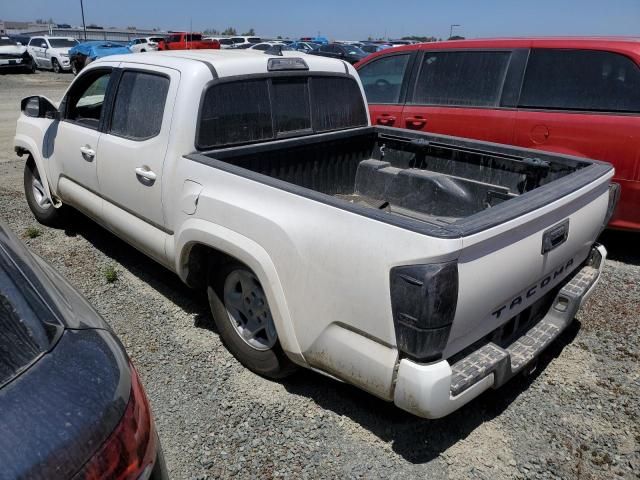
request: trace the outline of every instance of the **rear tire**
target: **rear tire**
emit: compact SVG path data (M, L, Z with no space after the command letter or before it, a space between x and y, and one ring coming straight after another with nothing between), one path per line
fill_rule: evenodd
M25 165L24 174L24 186L26 199L30 209L38 222L47 226L57 226L61 224L64 218L66 212L64 207L55 208L49 199L47 199L45 191L33 157L29 157Z
M76 62L77 61L73 60L71 62L71 70L73 75L76 76L77 76L78 72L77 65L76 67Z
M59 74L61 71L61 69L57 59L53 58L52 61L52 68L54 73Z
M247 368L260 375L273 379L285 378L295 372L297 368L286 355L280 345L265 294L255 274L246 267L237 263L231 263L219 267L215 271L210 267L207 291L210 308L223 344L235 358Z

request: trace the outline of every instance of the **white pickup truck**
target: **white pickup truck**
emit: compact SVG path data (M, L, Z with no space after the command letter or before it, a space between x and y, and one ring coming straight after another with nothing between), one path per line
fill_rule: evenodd
M16 152L25 156L25 194L36 219L45 224L61 223L70 205L176 273L191 287L207 289L211 310L223 342L239 361L259 374L278 379L301 365L355 385L422 417L440 418L534 364L537 356L569 323L598 280L607 252L594 242L616 207L618 188L610 183L613 167L600 162L475 141L370 125L361 84L354 69L345 62L293 52L242 52L220 51L179 51L113 56L94 62L74 80L58 106L43 97L24 98L15 138Z

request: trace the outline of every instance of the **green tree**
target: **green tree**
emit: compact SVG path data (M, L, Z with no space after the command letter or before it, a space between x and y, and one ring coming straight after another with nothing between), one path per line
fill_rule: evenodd
M237 33L236 29L232 27L229 27L223 31L222 32L221 34L225 36L233 36L237 35Z
M242 33L243 36L253 36L255 35L255 31L254 28L250 28L248 32Z
M465 37L457 35L454 35L450 37L449 36L448 40L464 40L465 38Z

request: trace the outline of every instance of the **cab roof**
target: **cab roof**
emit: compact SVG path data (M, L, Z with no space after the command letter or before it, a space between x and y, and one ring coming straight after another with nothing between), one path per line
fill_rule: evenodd
M269 59L283 57L267 54L263 51L247 50L214 50L200 49L198 50L176 50L139 53L124 55L113 55L99 59L93 63L104 62L123 62L162 66L182 71L187 70L198 64L214 69L218 77L223 77L261 73L268 73L267 64ZM301 58L305 61L311 72L323 72L355 74L354 68L345 61L318 56L307 55L301 52L283 51L283 56Z

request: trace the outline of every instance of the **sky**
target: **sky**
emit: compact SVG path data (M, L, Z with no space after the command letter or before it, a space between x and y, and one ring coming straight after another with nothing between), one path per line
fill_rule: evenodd
M361 0L357 2L342 0L280 0L274 1L226 0L84 0L85 22L111 27L159 28L165 30L186 30L201 31L208 28L223 29L233 27L241 33L253 27L258 35L293 37L321 34L332 39L398 38L407 35L448 37L451 24L458 24L453 33L469 38L506 36L583 35L640 35L640 0L407 0ZM54 22L81 25L80 0L0 0L0 19L18 21L53 18Z

